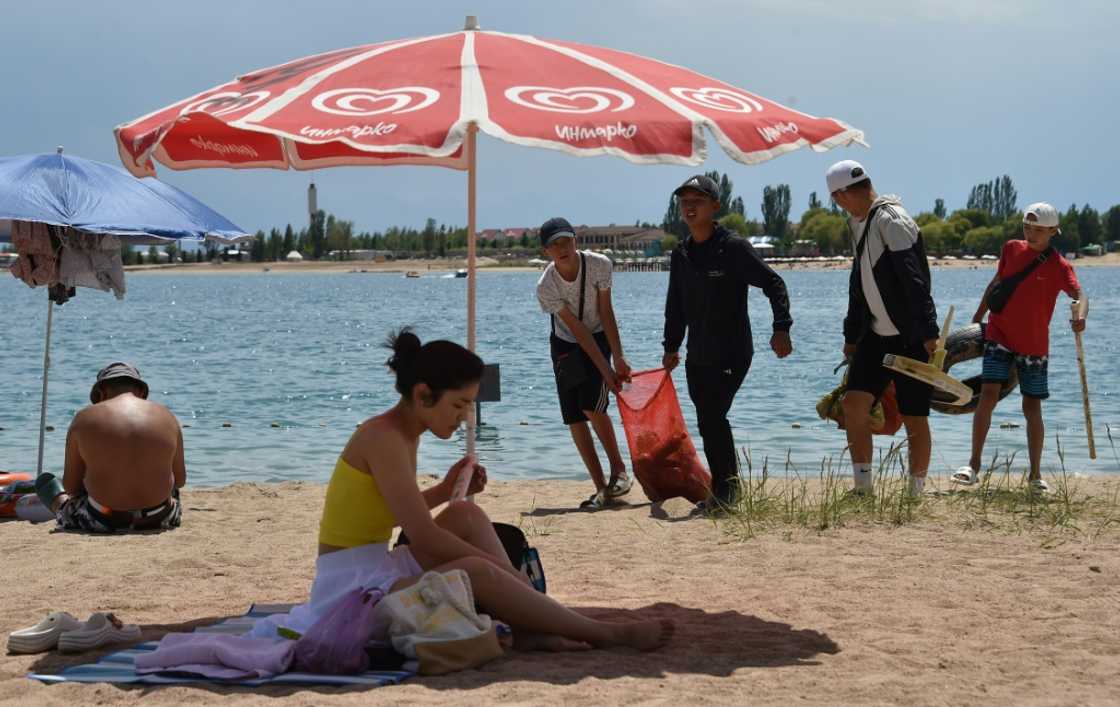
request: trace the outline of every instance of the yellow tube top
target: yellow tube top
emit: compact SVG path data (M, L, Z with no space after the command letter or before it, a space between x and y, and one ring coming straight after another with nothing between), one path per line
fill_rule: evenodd
M319 543L346 548L369 544L388 542L397 523L394 516L389 509L373 477L353 467L340 456L328 485L319 534Z

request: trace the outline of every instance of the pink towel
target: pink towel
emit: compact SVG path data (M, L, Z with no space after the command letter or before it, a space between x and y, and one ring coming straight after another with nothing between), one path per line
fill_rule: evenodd
M172 633L164 636L154 652L136 656L135 663L138 674L161 672L192 673L209 678L233 680L267 678L287 671L291 667L296 642L288 640L263 639L232 635L196 633Z

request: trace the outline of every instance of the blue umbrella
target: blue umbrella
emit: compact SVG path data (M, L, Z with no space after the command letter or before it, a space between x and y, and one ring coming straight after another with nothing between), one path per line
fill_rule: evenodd
M87 233L113 235L133 244L164 244L181 239L200 240L208 238L224 242L232 242L252 237L237 226L190 195L153 178L137 179L123 169L106 164L62 154L61 149L55 154L46 154L0 157L0 220L39 222L59 226L67 226Z
M178 241L211 239L228 244L253 237L190 195L153 178L137 179L121 168L63 154L60 147L55 154L26 155L0 158L0 241L9 239L12 221L35 222L73 229L84 233L117 237L129 244L166 244ZM41 414L37 474L42 472L52 314L52 301L48 300Z

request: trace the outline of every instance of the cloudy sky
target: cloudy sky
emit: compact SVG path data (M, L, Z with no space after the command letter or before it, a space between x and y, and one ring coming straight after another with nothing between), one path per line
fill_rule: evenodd
M1112 133L1120 123L1120 4L1113 1L967 0L776 0L500 2L495 1L391 3L331 0L303 3L198 0L182 3L35 0L5 3L0 24L1 155L49 151L62 144L71 153L118 164L112 127L249 71L336 48L461 29L465 14L477 14L484 28L617 48L682 65L815 115L837 117L865 131L871 149L852 147L821 154L803 150L754 167L734 163L711 141L706 168L728 172L755 219L764 184L790 183L796 218L813 190L823 193L823 172L834 159L862 160L882 191L898 192L913 212L928 210L939 196L952 208L963 206L971 185L1008 173L1018 186L1020 206L1036 199L1106 208L1120 202L1120 144ZM425 222L465 223L465 174L433 167L349 168L304 172L205 170L178 173L161 167L161 178L194 194L248 230L306 223L305 187L315 180L321 207L367 231ZM671 189L695 170L686 167L636 166L610 156L584 159L480 138L479 227L532 226L557 213L587 225L660 220Z

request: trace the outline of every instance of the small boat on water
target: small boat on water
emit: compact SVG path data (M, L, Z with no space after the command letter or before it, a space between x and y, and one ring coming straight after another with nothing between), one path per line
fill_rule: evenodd
M467 269L458 269L455 273L455 278L464 278L468 277L468 273Z
M406 278L420 278L421 276L418 271L408 271L404 274Z

